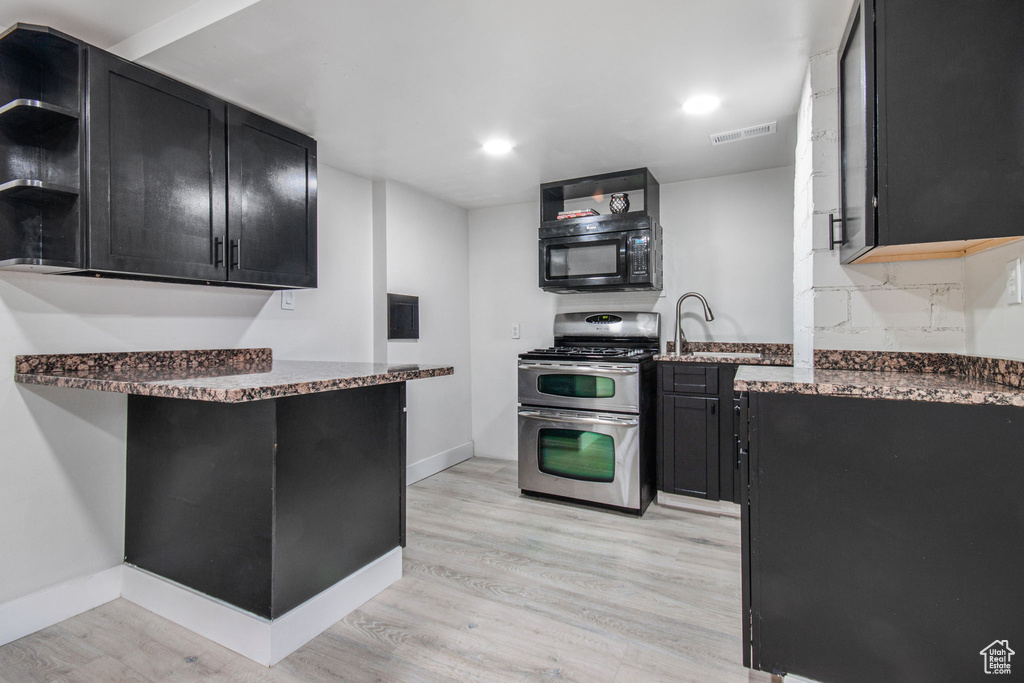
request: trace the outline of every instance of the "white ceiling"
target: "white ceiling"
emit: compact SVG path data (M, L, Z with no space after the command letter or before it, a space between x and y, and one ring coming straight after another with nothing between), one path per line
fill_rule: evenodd
M138 61L313 135L318 140L320 161L367 178L394 178L463 207L474 208L533 200L540 182L648 165L661 184L792 164L798 98L808 56L837 46L852 0L547 0L260 0L246 7L237 0L161 0L152 3L133 0L4 0L0 24L16 21L42 22L107 47L191 5L236 5L245 7L226 17L213 11L214 22L172 42L156 41ZM711 147L709 134L772 121L779 121L778 135ZM701 119L684 115L679 107L689 95L704 92L718 94L723 106ZM517 148L506 158L488 157L479 145L493 135L513 139Z
M0 26L8 26L17 22L50 26L95 45L106 48L196 3L196 0L4 0L0 5Z

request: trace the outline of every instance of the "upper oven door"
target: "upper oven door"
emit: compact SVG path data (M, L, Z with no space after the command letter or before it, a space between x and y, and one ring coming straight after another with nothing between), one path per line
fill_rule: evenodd
M542 238L539 243L539 284L541 288L568 289L587 287L600 287L621 286L628 283L627 259L628 245L628 232L607 232L595 234L548 238Z
M639 413L639 365L632 364L542 361L519 360L518 373L519 402L524 405L531 405L635 413Z

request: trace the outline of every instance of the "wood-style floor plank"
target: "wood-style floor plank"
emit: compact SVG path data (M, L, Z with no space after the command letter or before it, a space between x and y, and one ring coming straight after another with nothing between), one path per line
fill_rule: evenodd
M239 681L257 683L295 683L299 681L515 681L549 679L603 683L718 681L725 683L768 682L771 677L744 669L740 662L740 541L738 520L653 506L642 519L521 496L516 486L517 468L514 462L474 458L408 488L408 538L402 579L270 670L121 599L0 648L0 683L31 681Z

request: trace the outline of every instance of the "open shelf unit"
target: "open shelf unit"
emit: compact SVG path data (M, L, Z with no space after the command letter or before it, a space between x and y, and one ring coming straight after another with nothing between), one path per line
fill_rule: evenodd
M0 266L47 270L76 269L81 264L80 231L82 216L80 192L83 136L79 119L82 106L84 72L83 45L76 40L46 27L17 24L0 35Z
M660 223L659 208L659 185L646 167L541 184L541 228L556 225L582 224L648 216ZM611 213L608 207L611 193L629 193L630 211L618 214ZM558 220L558 213L569 208L592 208L599 211L600 215Z

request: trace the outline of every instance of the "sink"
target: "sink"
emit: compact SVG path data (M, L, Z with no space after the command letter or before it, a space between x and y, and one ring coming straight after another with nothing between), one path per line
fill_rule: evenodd
M763 357L761 353L743 352L693 352L685 355L690 355L694 357L713 357L720 358L743 359L759 359Z

